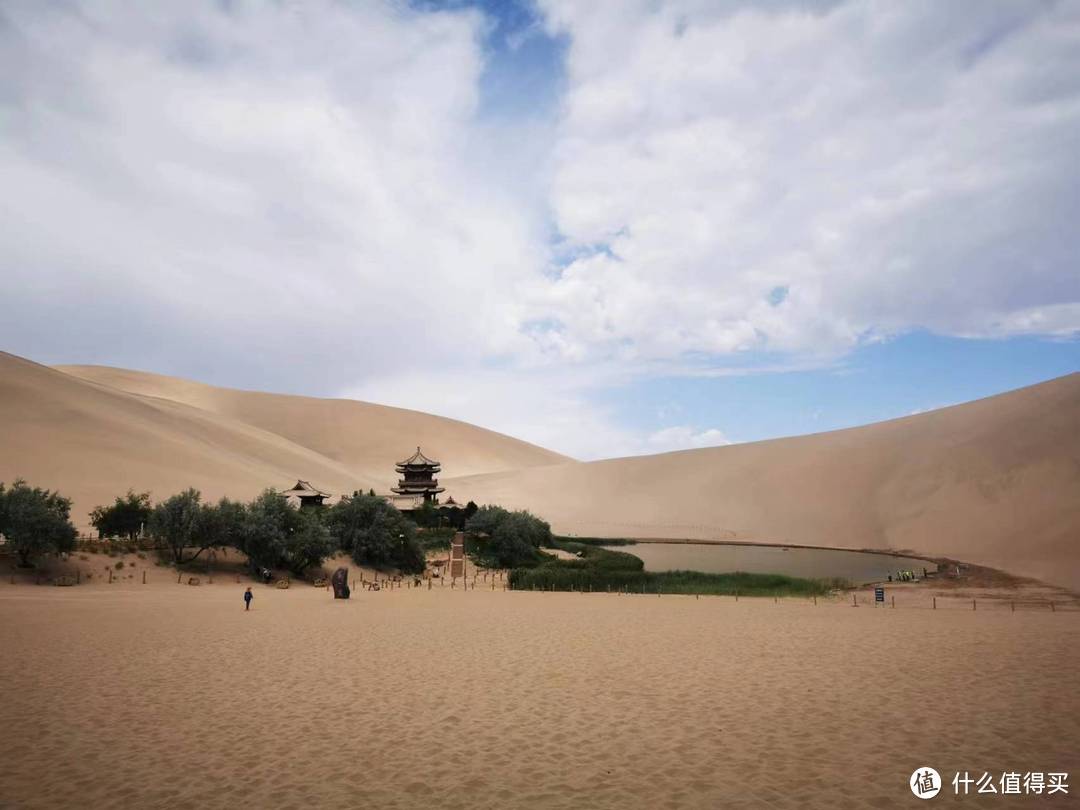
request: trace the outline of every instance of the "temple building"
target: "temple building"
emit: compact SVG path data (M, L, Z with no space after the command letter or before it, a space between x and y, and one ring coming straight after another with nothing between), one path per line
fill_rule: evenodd
M278 493L287 499L291 503L296 503L299 507L318 506L323 505L323 501L327 498L331 497L331 494L322 491L312 486L309 482L302 480L298 480L293 488Z
M400 477L397 487L392 488L392 492L403 498L411 498L415 503L428 502L438 505L438 494L445 491L434 476L441 471L440 463L424 456L418 446L415 454L403 461L397 463L396 470Z

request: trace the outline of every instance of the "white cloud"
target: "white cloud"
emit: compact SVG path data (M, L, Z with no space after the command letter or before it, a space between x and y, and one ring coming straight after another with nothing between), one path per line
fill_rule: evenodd
M519 332L514 289L542 271L543 225L524 193L489 164L504 170L510 158L502 138L475 121L481 61L478 12L418 13L393 4L215 4L94 3L75 6L17 5L6 10L0 38L4 130L0 140L0 256L7 284L2 335L7 346L33 345L37 357L67 359L91 346L99 358L234 382L245 377L267 386L328 390L364 375L392 371L405 362L440 363L469 350L483 356L517 352L529 345Z
M755 348L827 358L876 336L918 327L958 335L1067 334L1080 331L1080 276L1074 263L1080 243L1080 162L1080 9L1076 4L941 3L842 3L580 2L543 0L552 28L569 36L568 87L556 151L552 205L568 247L607 246L572 262L545 295L545 306L560 313L567 356L671 358L684 351L723 355Z
M131 365L233 385L317 393L348 392L479 422L584 458L723 442L720 431L659 420L656 431L624 429L594 393L642 376L709 375L810 367L833 361L858 344L915 327L964 336L1074 335L1080 327L1080 231L1080 8L1075 4L806 2L741 3L541 0L549 28L568 37L565 95L557 118L480 114L484 20L479 10L420 11L400 3L35 3L28 0L0 10L0 344L36 359Z

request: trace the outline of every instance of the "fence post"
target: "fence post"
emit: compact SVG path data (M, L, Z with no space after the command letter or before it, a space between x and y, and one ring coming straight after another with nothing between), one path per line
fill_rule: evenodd
M146 584L146 570L144 569L142 573L142 584Z
M936 596L934 596L933 599L933 609L936 610Z
M857 598L855 593L853 591L852 596L852 604L853 606L857 606Z
M977 609L976 604L976 599L973 598L972 602L973 604L973 611L975 611Z
M892 609L895 609L895 595L891 595L891 605Z

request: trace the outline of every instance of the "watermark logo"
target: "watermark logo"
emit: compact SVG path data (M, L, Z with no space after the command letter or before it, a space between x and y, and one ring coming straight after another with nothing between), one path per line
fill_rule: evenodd
M915 770L911 776L909 783L912 793L920 799L930 799L937 795L942 787L942 781L940 775L935 769L924 766Z

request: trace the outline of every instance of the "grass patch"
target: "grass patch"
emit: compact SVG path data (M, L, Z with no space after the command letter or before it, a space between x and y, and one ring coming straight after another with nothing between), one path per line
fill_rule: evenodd
M603 538L583 537L557 536L554 538L556 544L564 542L598 546L625 546L634 545L639 541L620 538Z
M574 560L549 559L537 566L516 568L510 572L509 583L513 590L595 591L606 592L768 596L823 596L835 590L851 586L845 579L806 579L777 574L763 574L743 572L711 573L692 571L646 572L641 559L629 553L600 548L600 542L592 538L557 538L554 547L578 555Z
M804 579L782 575L739 572L717 574L692 571L649 572L620 569L604 569L594 566L576 564L581 560L511 570L509 581L510 587L516 590L592 591L607 592L760 596L824 596L837 589L847 587L848 583L842 580Z

